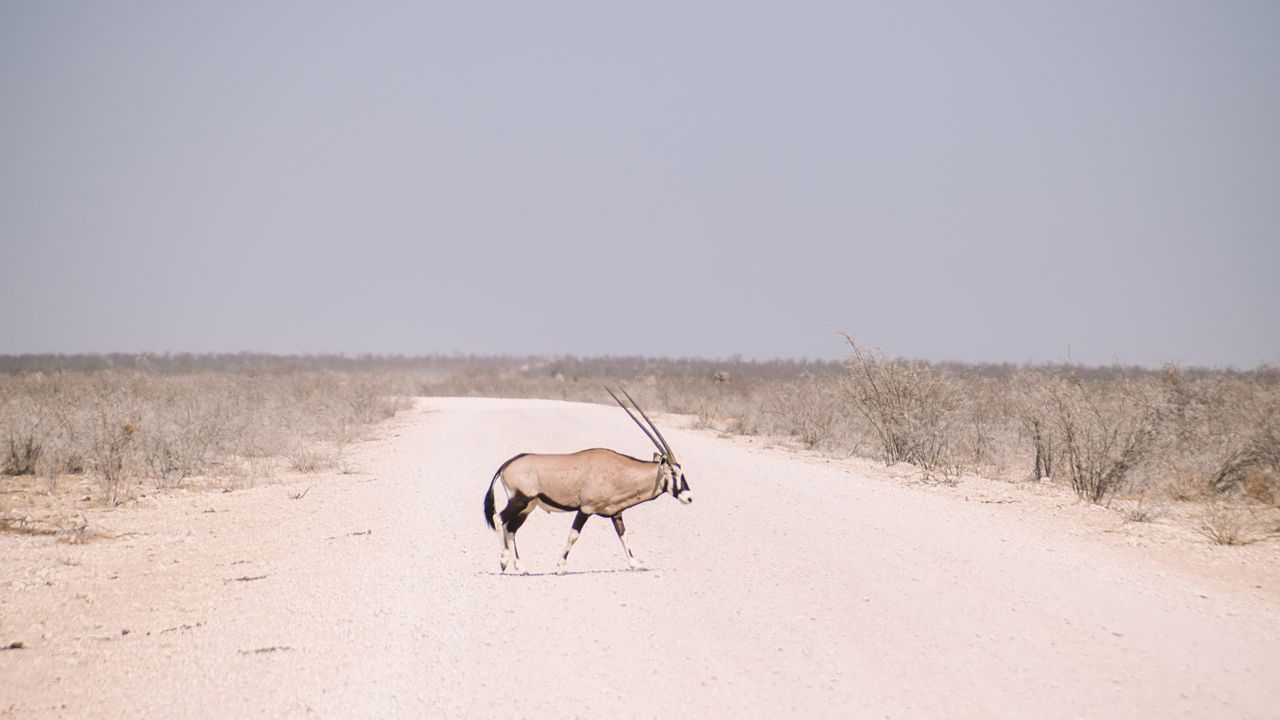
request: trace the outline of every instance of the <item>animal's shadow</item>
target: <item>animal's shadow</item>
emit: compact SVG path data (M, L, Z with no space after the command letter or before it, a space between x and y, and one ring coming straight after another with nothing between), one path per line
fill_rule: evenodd
M543 577L562 577L578 575L642 573L654 572L650 567L638 568L602 569L567 571L562 573L553 571L531 572L519 573L495 571L483 571L476 574L493 577L502 577L519 578L526 577L530 578Z

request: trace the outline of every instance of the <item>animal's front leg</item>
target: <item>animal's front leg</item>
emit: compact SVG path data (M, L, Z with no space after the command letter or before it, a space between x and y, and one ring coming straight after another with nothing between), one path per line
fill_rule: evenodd
M626 538L626 529L620 512L612 517L613 524L628 560L629 566L633 569L643 568L644 564L633 555L628 546Z
M569 537L560 562L558 568L558 573L563 574L567 569L567 559L571 549L576 542L585 523L590 518L588 514L579 511L575 517Z

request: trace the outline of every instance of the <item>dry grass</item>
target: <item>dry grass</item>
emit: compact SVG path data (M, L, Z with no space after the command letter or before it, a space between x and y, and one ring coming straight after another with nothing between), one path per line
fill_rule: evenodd
M977 365L914 362L895 358L847 339L850 351L846 363L749 363L631 358L487 360L421 385L422 395L488 395L610 402L599 385L624 380L649 408L694 416L694 425L734 433L790 436L801 446L835 454L855 453L917 466L923 478L951 482L967 471L1010 481L1049 479L1071 488L1085 502L1106 503L1118 493L1147 497L1156 504L1212 499L1231 505L1248 500L1273 507L1280 503L1280 374L1265 366L1251 372L1113 367ZM1133 522L1146 522L1150 510L1135 507Z
M1168 514L1168 505L1163 505L1154 506L1146 501L1146 497L1139 497L1136 501L1121 507L1119 511L1124 523L1150 523Z
M1216 500L1205 502L1203 509L1194 518L1192 528L1215 545L1233 546L1250 544L1264 538L1264 534L1260 530L1257 520L1246 508Z
M398 379L378 372L235 371L170 374L140 369L84 372L39 372L0 376L0 447L5 449L2 472L11 478L0 491L17 487L16 479L25 475L51 496L88 485L97 501L114 506L132 498L140 487L174 488L199 483L233 487L251 483L280 466L307 473L340 467L343 453L373 423L391 415L400 407Z
M287 453L288 467L291 471L307 474L319 473L333 470L339 467L339 458L337 454L320 448L306 446L295 449Z
M690 415L695 426L731 433L792 437L800 447L837 455L858 454L916 466L924 480L955 482L964 472L1013 481L1050 479L1072 489L1086 502L1107 503L1118 494L1162 503L1191 502L1230 507L1280 508L1280 373L1266 366L1250 372L1200 370L924 363L895 358L847 339L850 354L845 362L821 362L560 357L286 358L228 356L1 358L0 417L0 471L34 482L51 494L86 488L100 502L122 502L141 486L180 487L200 482L236 488L283 469L309 473L345 470L348 451L372 423L394 412L396 395L530 397L611 403L601 385L623 382L648 409ZM1148 510L1141 506L1129 512L1131 522L1147 522ZM1211 513L1206 525L1228 529L1227 519Z

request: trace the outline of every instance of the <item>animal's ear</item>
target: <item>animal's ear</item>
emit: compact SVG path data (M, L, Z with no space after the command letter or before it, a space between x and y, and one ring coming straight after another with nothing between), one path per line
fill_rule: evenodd
M656 462L660 462L662 455L661 453L655 452L653 456L653 461Z

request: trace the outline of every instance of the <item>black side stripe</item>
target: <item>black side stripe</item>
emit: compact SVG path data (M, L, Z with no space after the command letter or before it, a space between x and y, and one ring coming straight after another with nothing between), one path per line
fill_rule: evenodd
M577 507L568 506L558 503L551 499L544 493L541 493L536 497L539 501L556 509L564 511L568 511L577 510Z

